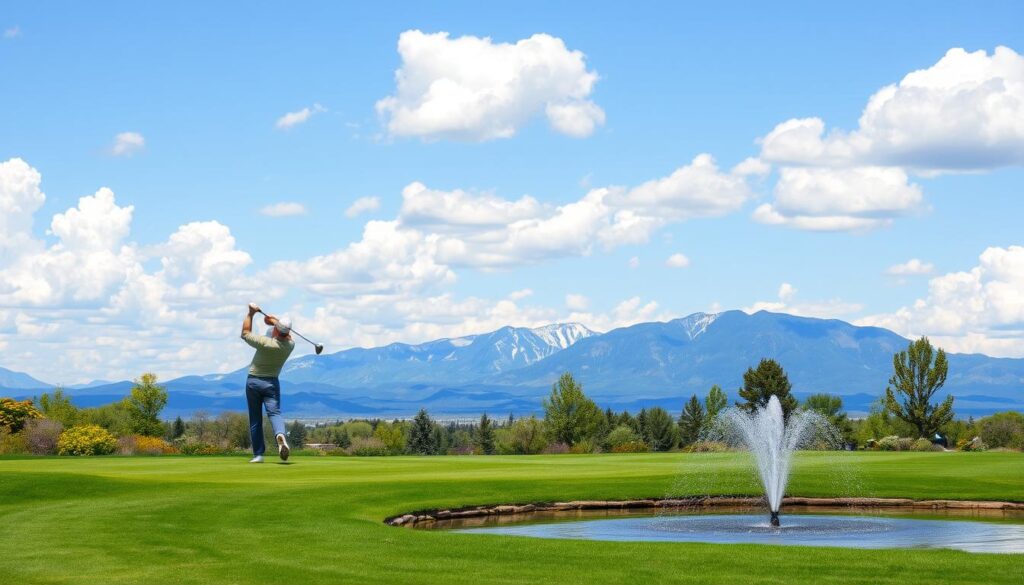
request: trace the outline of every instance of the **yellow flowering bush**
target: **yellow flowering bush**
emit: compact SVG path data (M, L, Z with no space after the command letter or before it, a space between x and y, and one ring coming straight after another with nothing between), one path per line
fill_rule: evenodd
M150 455L169 454L173 454L179 452L176 448L159 437L141 436L137 434L134 438L134 450L136 454L146 454Z
M103 455L113 453L118 445L116 437L100 426L88 424L71 427L62 433L58 441L58 455Z
M37 410L31 400L16 401L12 398L4 397L0 399L0 426L11 433L17 433L21 431L27 421L33 419L42 418L42 414Z

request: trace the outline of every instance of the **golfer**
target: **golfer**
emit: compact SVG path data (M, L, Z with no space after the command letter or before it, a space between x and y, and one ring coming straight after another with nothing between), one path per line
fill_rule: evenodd
M288 460L290 450L285 435L285 428L280 407L280 388L279 375L282 367L293 350L295 345L291 337L291 323L271 315L265 315L264 321L269 327L266 337L252 333L252 320L254 315L262 310L258 306L250 302L247 316L243 321L241 337L245 342L256 350L250 366L246 386L251 442L254 456L249 463L262 463L265 449L261 406L265 408L275 434L279 455L282 460Z

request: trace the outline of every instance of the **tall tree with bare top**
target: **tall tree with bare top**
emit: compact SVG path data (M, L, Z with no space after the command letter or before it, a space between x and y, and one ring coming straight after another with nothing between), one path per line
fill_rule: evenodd
M894 372L886 389L885 407L897 417L914 426L920 437L929 437L952 419L954 414L952 408L954 399L951 394L940 404L932 404L932 397L944 384L947 378L948 366L945 352L940 348L936 352L926 336L909 344L907 350L896 353L893 358ZM897 392L902 399L897 401Z

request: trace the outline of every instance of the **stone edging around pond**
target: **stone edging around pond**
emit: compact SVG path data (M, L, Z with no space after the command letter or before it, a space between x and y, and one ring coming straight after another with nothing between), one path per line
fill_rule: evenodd
M536 512L586 510L654 509L735 506L764 506L764 499L751 497L700 497L677 499L643 499L618 501L592 500L514 505L477 506L453 509L437 509L393 516L385 519L385 523L392 526L413 526L443 520L460 519L496 515L512 515ZM949 509L1024 510L1024 503L1014 502L956 500L916 500L904 498L874 498L852 497L826 498L785 497L782 504L793 506L833 506L928 509Z

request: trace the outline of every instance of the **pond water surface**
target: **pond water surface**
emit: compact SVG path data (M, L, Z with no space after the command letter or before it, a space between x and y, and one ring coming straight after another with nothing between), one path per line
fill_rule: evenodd
M940 548L989 553L1024 553L1024 525L1019 518L1000 516L987 521L972 520L947 514L904 516L874 511L868 515L805 513L786 513L784 508L781 528L770 527L765 513L690 513L639 516L635 514L599 518L540 522L489 522L479 526L449 525L453 532L465 534L496 534L544 538L616 541L651 541L698 542L728 544L743 543L777 545L828 546L858 548Z

